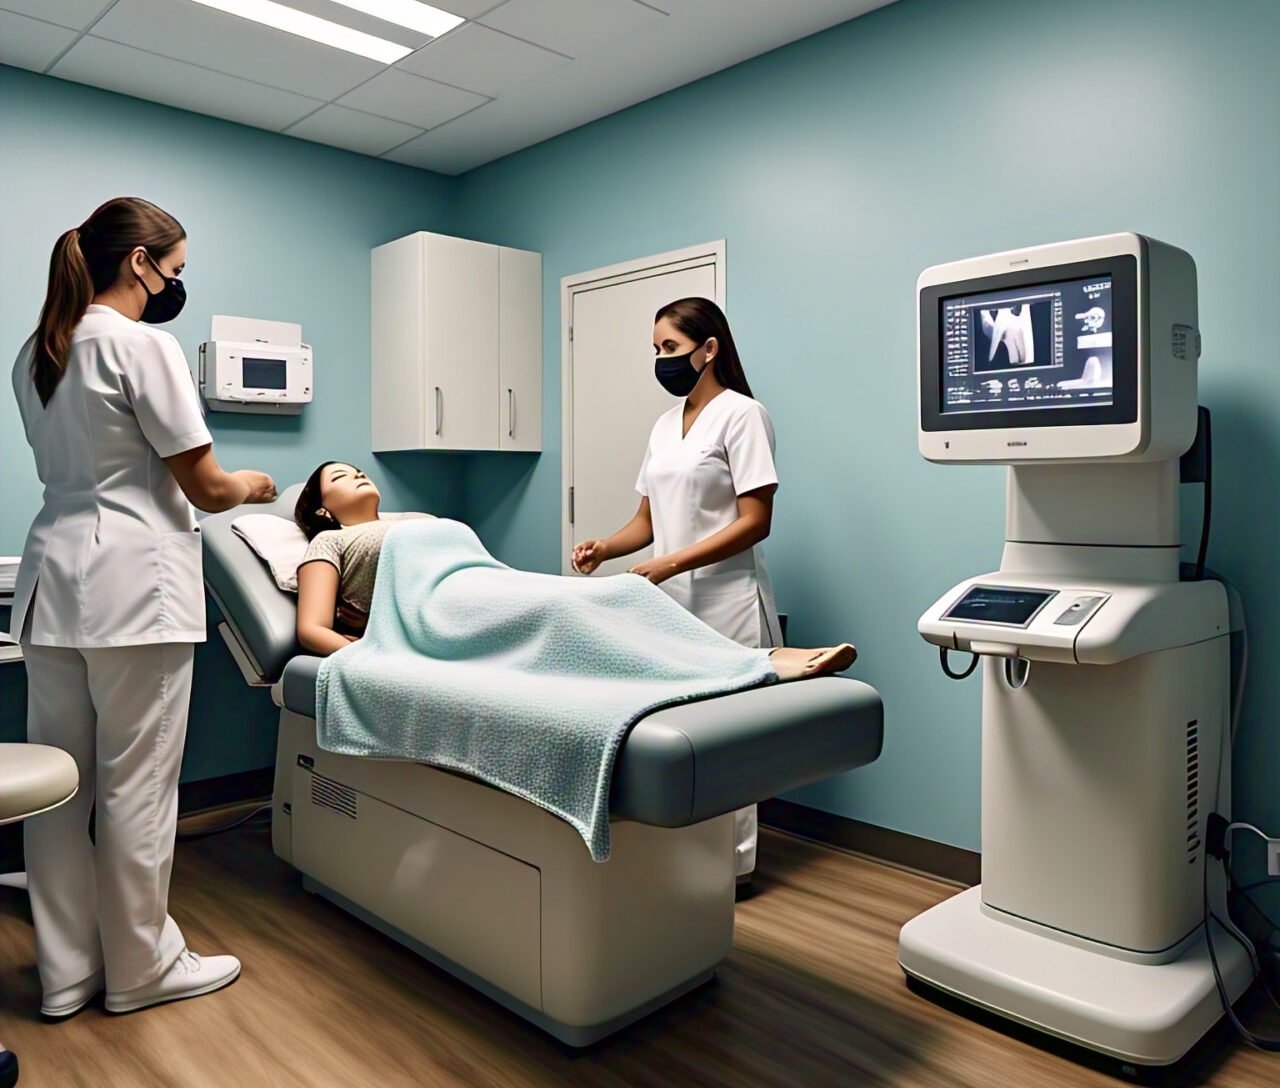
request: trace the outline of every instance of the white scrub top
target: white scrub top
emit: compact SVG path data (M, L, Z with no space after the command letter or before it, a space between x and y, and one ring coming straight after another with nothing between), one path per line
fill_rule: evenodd
M738 517L737 496L779 482L774 462L775 436L768 414L759 402L727 389L706 404L686 435L682 435L684 400L664 414L655 422L636 485L637 492L649 498L656 556L666 555L696 544L733 523ZM771 587L760 548L756 546L730 558L665 580L660 587L705 623L744 646L780 646L780 629Z
M92 304L73 334L66 371L47 406L42 406L29 370L35 336L23 346L13 370L13 387L44 492L44 504L30 529L16 582L11 631L15 640L25 632L33 645L93 648L167 642L202 642L206 637L201 542L193 510L162 459L212 443L181 346L171 334L131 320L110 307Z

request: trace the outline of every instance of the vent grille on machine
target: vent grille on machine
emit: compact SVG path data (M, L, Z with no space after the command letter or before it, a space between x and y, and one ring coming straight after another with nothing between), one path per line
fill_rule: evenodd
M350 787L312 772L311 779L311 801L313 805L329 809L353 819L357 818L357 792Z
M1187 815L1187 847L1189 864L1194 864L1198 859L1201 842L1199 831L1199 812L1200 762L1198 720L1193 720L1186 726Z

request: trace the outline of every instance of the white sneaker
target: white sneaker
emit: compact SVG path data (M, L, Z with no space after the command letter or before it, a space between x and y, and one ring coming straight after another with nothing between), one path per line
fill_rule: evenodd
M240 962L234 956L216 956L203 958L185 949L166 974L154 981L134 989L107 994L105 1004L108 1013L125 1013L168 1002L200 996L216 991L235 981L241 970Z
M77 1013L93 1000L105 987L104 971L100 969L94 974L74 985L45 994L42 1001L41 1012L46 1018L65 1019Z

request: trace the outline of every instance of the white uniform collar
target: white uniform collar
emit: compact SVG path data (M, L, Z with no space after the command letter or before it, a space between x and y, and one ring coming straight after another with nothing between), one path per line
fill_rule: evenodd
M137 323L112 307L104 304L90 303L86 310L86 314L95 313L112 315L121 319L128 321L132 324Z

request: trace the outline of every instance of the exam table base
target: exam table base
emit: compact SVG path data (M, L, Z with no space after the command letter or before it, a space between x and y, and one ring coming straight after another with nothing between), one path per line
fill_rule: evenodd
M612 850L609 862L593 863L577 831L539 807L471 779L420 764L334 755L317 748L315 720L285 709L281 714L273 808L273 850L304 874L304 884L572 1047L588 1046L707 981L732 944L734 902L733 817L731 813L682 828L660 828L620 820L611 824Z

